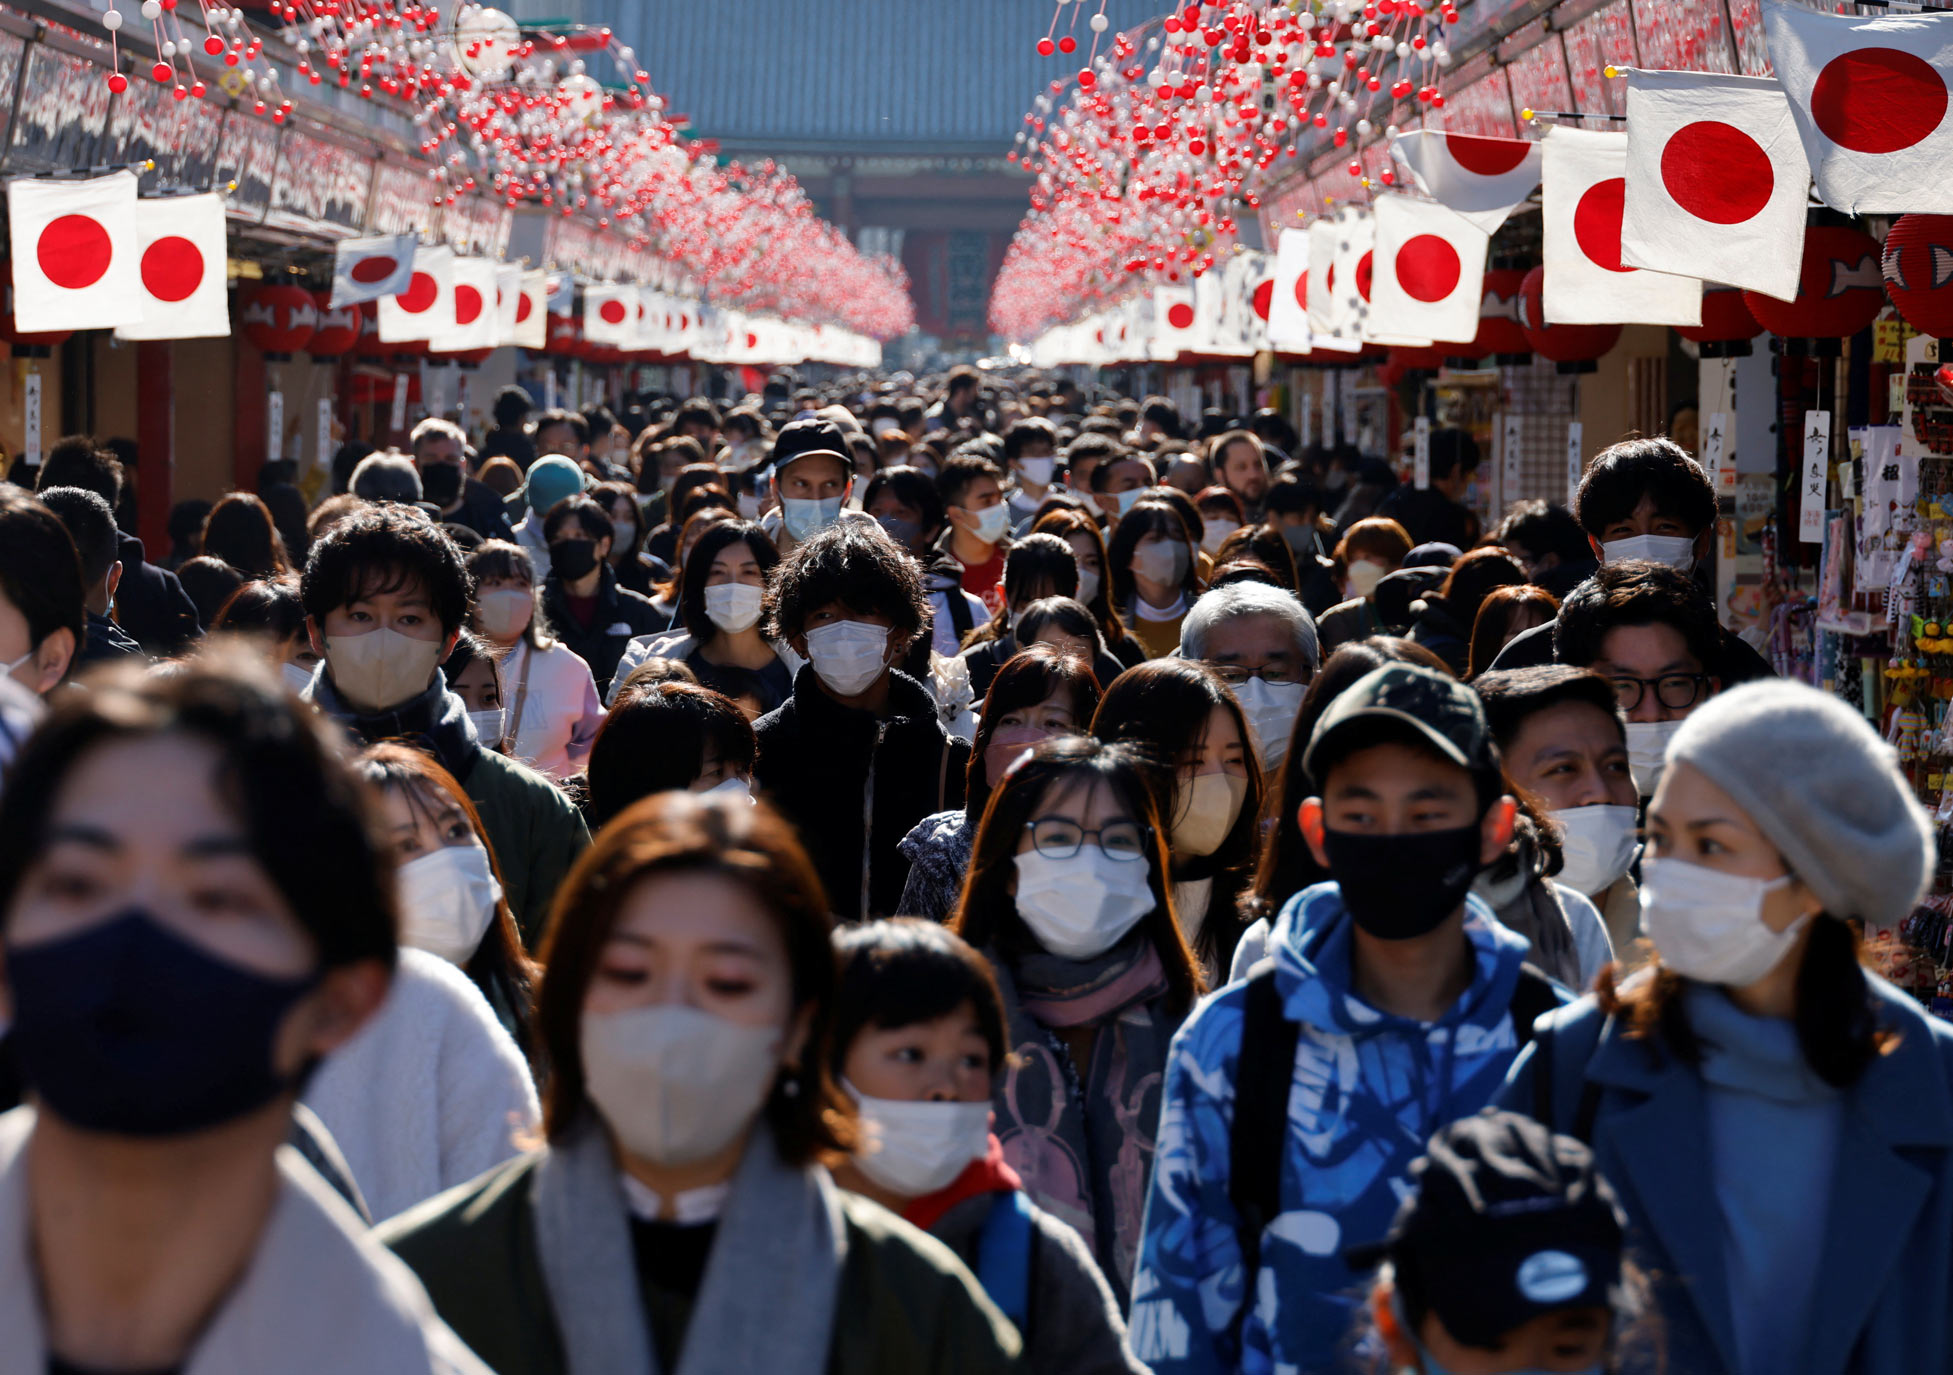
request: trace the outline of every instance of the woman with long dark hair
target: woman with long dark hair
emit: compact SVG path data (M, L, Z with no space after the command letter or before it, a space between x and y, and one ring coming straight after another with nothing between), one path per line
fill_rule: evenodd
M470 612L470 627L502 652L497 674L503 713L500 739L508 745L506 752L559 782L581 770L604 715L590 666L554 635L543 607L543 590L534 577L534 563L528 550L511 542L490 540L466 556L474 590ZM496 748L496 741L483 740L484 747Z
M1170 655L1178 645L1180 625L1200 590L1198 548L1188 519L1164 496L1147 496L1118 521L1107 554L1110 598L1130 631L1144 645L1149 659Z
M1146 647L1128 631L1114 610L1106 570L1109 564L1105 539L1093 517L1081 507L1053 509L1035 519L1032 533L1053 533L1071 545L1078 569L1077 600L1091 610L1109 652L1128 668L1146 660Z
M220 559L247 577L276 577L293 571L285 547L268 508L258 496L243 492L231 492L218 501L206 518L201 532L199 554Z

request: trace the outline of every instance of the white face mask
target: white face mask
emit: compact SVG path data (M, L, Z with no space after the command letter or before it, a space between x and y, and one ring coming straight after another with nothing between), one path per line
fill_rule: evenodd
M730 633L741 632L753 626L759 618L764 594L762 588L744 583L725 583L707 586L704 590L705 607L709 620L721 630Z
M618 561L629 553L634 546L637 534L637 530L634 523L613 519L613 540L611 556L613 562Z
M976 528L962 527L985 545L994 545L1002 539L1010 524L1010 513L1006 505L1001 502L997 505L973 512L965 511L966 515L973 516L976 522Z
M783 524L788 534L796 541L803 542L839 519L844 499L838 496L826 499L805 499L783 498L781 502Z
M442 657L443 643L412 638L386 626L357 635L326 637L326 657L333 683L340 696L353 707L377 712L395 707L425 692Z
M533 594L526 590L502 588L483 592L477 596L477 622L484 634L505 640L515 638L527 627L534 613Z
M1021 477L1026 483L1040 488L1048 487L1053 478L1055 470L1055 459L1048 457L1040 458L1020 458L1017 462Z
M858 696L875 683L886 670L889 628L844 619L805 633L808 655L818 677L832 692L843 697Z
M702 796L720 795L730 797L743 797L750 805L756 801L752 793L750 780L743 776L734 774L726 777L716 784L700 791Z
M1239 816L1247 790L1246 778L1224 773L1208 773L1195 776L1182 786L1180 810L1171 827L1171 848L1178 857L1212 855L1224 842Z
M1668 743L1684 723L1680 719L1656 722L1627 722L1626 727L1626 740L1632 777L1640 797L1652 798L1663 771Z
M1592 805L1548 812L1549 817L1562 832L1563 866L1555 881L1585 896L1600 894L1628 871L1638 846L1638 810L1632 806Z
M1157 904L1149 885L1149 864L1143 859L1113 860L1094 844L1086 843L1069 859L1051 859L1032 849L1016 855L1018 913L1040 944L1050 953L1068 959L1090 959L1113 947Z
M1122 518L1129 513L1138 502L1147 495L1148 488L1142 487L1113 495L1118 519Z
M1368 598L1373 594L1378 584L1389 570L1383 565L1369 560L1354 560L1347 566L1346 575L1348 589L1352 598Z
M1695 565L1695 540L1686 537L1644 535L1602 543L1602 563L1613 564L1629 560L1643 560L1665 565L1684 573L1690 573Z
M474 726L478 742L486 749L493 750L498 749L505 735L505 708L498 708L467 712Z
M741 519L750 522L757 522L763 514L764 502L760 496L744 493L737 495L736 502Z
M1185 580L1190 560L1187 546L1177 538L1137 546L1132 556L1131 567L1135 575L1144 577L1155 583L1176 587Z
M1741 988L1755 983L1773 970L1794 944L1812 914L1805 914L1780 933L1771 930L1761 919L1766 895L1791 885L1790 874L1771 880L1731 875L1680 860L1651 858L1643 861L1640 897L1644 925L1664 964L1682 976L1701 982Z
M1202 549L1211 555L1216 555L1225 541L1239 526L1236 522L1223 518L1210 518L1203 522Z
M866 1096L851 1084L843 1084L856 1101L864 1131L864 1147L854 1156L854 1163L872 1182L903 1198L919 1198L949 1187L972 1163L988 1155L990 1102L973 1103L890 1100Z
M1101 574L1096 570L1080 568L1078 575L1077 601L1088 604L1098 596L1101 583Z
M776 1026L749 1026L681 1005L655 1005L606 1014L585 1013L581 1020L581 1048L587 1092L625 1151L669 1168L697 1163L726 1148L755 1121L777 1077L782 1030Z
M1268 683L1256 675L1234 689L1236 697L1248 718L1260 743L1260 756L1264 768L1272 769L1278 766L1287 753L1306 688L1302 683Z
M496 913L503 891L495 877L487 850L478 843L440 848L406 863L397 871L402 943L435 954L459 967L473 957Z
M313 676L312 671L288 662L281 662L280 666L281 674L289 689L296 694L303 694L309 689ZM4 676L5 669L0 669L0 676ZM24 657L20 662L26 662Z

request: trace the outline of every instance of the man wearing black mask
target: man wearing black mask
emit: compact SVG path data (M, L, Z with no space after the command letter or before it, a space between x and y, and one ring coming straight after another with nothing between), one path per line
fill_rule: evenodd
M551 567L543 588L543 609L560 640L589 665L600 696L604 696L626 648L634 637L671 629L671 615L659 611L650 599L619 585L607 559L616 531L601 502L579 493L556 503L542 522Z
M439 509L441 522L461 525L474 530L485 539L514 540L501 498L493 490L467 474L465 433L455 424L437 417L428 417L414 428L410 436L414 462L419 473L425 500Z

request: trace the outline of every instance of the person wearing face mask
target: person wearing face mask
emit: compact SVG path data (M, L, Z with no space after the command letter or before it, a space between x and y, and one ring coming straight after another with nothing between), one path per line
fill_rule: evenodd
M385 745L366 750L356 768L379 791L381 833L394 861L402 949L389 996L379 1012L325 1062L304 1089L303 1100L328 1128L373 1216L389 1218L518 1154L520 1141L540 1120L528 1059L463 964L493 965L502 975L502 995L527 1000L529 971L501 897L492 857L481 842L464 795L439 766L407 746ZM489 935L497 948L483 959Z
M1107 651L1126 668L1147 661L1146 647L1126 628L1113 606L1110 584L1105 575L1108 559L1105 537L1088 511L1076 508L1051 510L1034 523L1033 533L1050 533L1066 541L1072 549L1078 572L1077 600L1091 611Z
M432 1375L488 1375L486 1368L433 1313L413 1275L373 1243L360 1217L284 1144L294 1136L299 1093L316 1067L354 1037L387 997L396 959L393 886L365 799L328 725L298 705L260 658L217 650L162 678L113 666L58 704L12 765L0 803L0 941L7 969L9 1062L25 1083L27 1103L0 1118L0 1306L11 1372L281 1370L313 1375L355 1370Z
M858 1144L859 1122L826 1062L838 991L828 904L806 853L770 808L671 792L639 803L605 829L568 884L545 950L538 1014L550 1065L542 1148L394 1220L378 1234L422 1277L437 1310L495 1369L541 1375L634 1371L765 1371L793 1375L987 1375L1015 1368L1019 1337L956 1258L869 1200L836 1188L822 1162L843 1158Z
M1796 1369L1811 1375L1899 1375L1946 1361L1953 1235L1939 1221L1953 1205L1953 1029L1862 966L1854 925L1890 930L1915 907L1937 864L1935 831L1888 747L1854 707L1803 684L1780 681L1736 687L1693 713L1672 741L1668 766L1649 806L1641 898L1656 964L1624 983L1605 977L1595 995L1545 1021L1506 1084L1505 1104L1588 1141L1627 1209L1636 1260L1654 1276L1669 1368L1725 1375Z
M1001 584L1001 604L997 614L986 624L973 631L960 657L967 670L971 699L980 703L1000 667L1024 644L1016 632L1018 622L1031 603L1051 597L1073 597L1078 579L1076 560L1070 547L1055 535L1043 534L1027 537L1011 545Z
M1407 637L1433 650L1457 676L1464 677L1469 665L1471 643L1478 613L1486 598L1498 588L1523 586L1526 577L1517 562L1503 551L1491 547L1472 550L1449 565L1440 588L1425 593L1414 605L1415 617Z
M449 687L437 666L451 653L468 613L471 582L458 550L445 534L418 515L382 508L343 520L314 542L300 586L309 641L326 662L306 689L306 699L367 744L404 737L430 752L462 786L477 809L498 862L509 905L528 941L539 935L557 884L589 837L574 805L549 781L520 763L483 746L463 702Z
M118 539L113 513L106 501L96 493L75 487L42 489L38 494L39 500L67 529L80 559L86 606L86 631L74 663L76 671L126 658L148 662L139 644L121 630L111 618L116 588L123 570L118 556Z
M1193 500L1202 521L1201 552L1214 559L1219 559L1223 546L1231 535L1244 528L1246 522L1239 499L1225 487L1208 487L1193 496Z
M772 450L771 493L778 506L760 521L784 557L823 530L837 523L873 519L862 511L849 509L854 487L854 466L847 437L833 421L811 418L793 421L781 429Z
M958 562L962 589L982 600L993 615L1004 604L1000 587L1010 544L1011 515L1003 493L1003 471L973 445L950 456L939 468L936 480L950 526L938 547Z
M1194 556L1196 543L1180 513L1162 500L1150 500L1134 506L1116 526L1107 555L1111 573L1109 595L1133 635L1143 644L1150 659L1172 654L1179 644L1180 631L1187 609L1199 594L1198 569Z
M1047 645L1027 647L1008 660L990 682L976 728L968 768L966 805L924 817L898 847L911 867L896 911L944 922L953 914L972 852L976 828L991 795L1011 764L1036 744L1055 735L1084 732L1100 702L1100 687L1087 660Z
M1014 483L1008 502L1014 526L1012 533L1020 537L1029 533L1038 508L1054 488L1057 469L1058 434L1051 422L1037 416L1014 422L1002 435L1003 455Z
M1527 944L1471 892L1472 879L1510 844L1515 814L1481 705L1471 691L1440 671L1394 662L1371 671L1334 700L1315 725L1301 765L1320 791L1298 803L1299 831L1332 880L1304 890L1285 905L1269 939L1269 957L1205 1002L1176 1039L1168 1067L1156 1164L1131 1316L1137 1354L1157 1371L1180 1375L1241 1369L1336 1370L1358 1280L1342 1248L1384 1234L1430 1134L1490 1103L1532 1022L1567 997L1547 976L1524 966Z
M1007 1017L995 977L982 954L935 922L905 918L864 924L836 932L840 974L832 1069L861 1114L862 1140L852 1160L836 1169L836 1182L883 1205L950 1246L1024 1338L1024 1369L1037 1375L1144 1375L1127 1342L1124 1323L1112 1291L1076 1230L1032 1202L990 1128L993 1085L1005 1071Z
M1081 1235L1124 1308L1137 1245L1157 1127L1158 1085L1171 1037L1206 986L1173 918L1156 768L1136 747L1067 736L1040 743L999 782L977 833L969 878L951 929L988 956L1004 997L1013 1070L994 1086L995 1127L1006 1163L1023 1179L1030 1199Z
M467 437L459 426L442 418L429 416L411 430L409 448L420 477L424 499L439 509L441 520L473 529L486 540L514 540L513 532L502 500L493 490L467 473Z
M612 480L593 484L586 492L603 507L613 524L613 545L607 560L620 585L647 597L654 596L656 584L670 571L666 560L651 553L639 497L628 482Z
M309 687L321 658L312 649L305 628L305 615L297 577L288 575L276 578L255 580L244 584L227 599L210 625L210 635L243 636L276 664L288 689L302 696Z
M522 510L522 517L512 526L513 540L530 553L539 585L550 571L548 539L543 526L547 514L559 502L586 489L585 475L573 460L561 454L546 454L528 469L523 486L504 503L512 510Z
M1563 862L1554 882L1586 897L1600 910L1614 955L1630 970L1646 960L1646 943L1641 939L1639 891L1632 872L1640 850L1640 816L1619 700L1613 685L1591 671L1559 666L1486 674L1473 684L1483 702L1512 783L1539 802L1558 834Z
M626 687L606 719L588 764L585 807L594 831L644 796L674 790L752 798L756 746L750 719L742 707L720 693L691 682L672 680Z
M1101 517L1101 524L1118 524L1158 481L1150 458L1143 454L1116 449L1091 468L1087 479L1088 489Z
M863 511L877 521L892 540L922 563L924 583L933 616L931 651L950 658L959 654L966 636L988 624L991 614L985 603L962 588L963 567L954 556L938 548L948 516L934 477L913 466L900 466L879 470L866 486Z
M668 628L669 617L660 613L651 600L620 586L606 559L614 537L612 523L600 503L581 493L558 502L545 518L543 527L551 568L542 586L542 608L548 622L565 646L588 665L600 698L604 695L625 649L633 638Z
M1277 771L1287 754L1304 695L1320 663L1321 651L1314 622L1293 596L1261 584L1239 583L1205 593L1195 604L1182 628L1181 652L1184 657L1204 662L1215 670L1232 691L1253 730L1258 760L1265 771Z
M1417 1187L1404 1201L1385 1241L1359 1250L1363 1260L1383 1263L1367 1294L1367 1326L1357 1330L1389 1360L1375 1367L1415 1375L1610 1375L1656 1356L1654 1334L1643 1313L1646 1279L1625 1255L1625 1214L1587 1146L1516 1113L1488 1110L1441 1129L1414 1170Z
M558 782L580 772L604 715L593 675L583 659L552 635L527 550L509 543L491 540L467 556L467 568L475 589L469 624L501 657L495 673L496 702L473 704L471 711L500 713L476 719L477 736L491 749L501 740L507 753Z
M1288 546L1296 567L1298 592L1311 615L1319 617L1344 598L1334 561L1327 553L1335 544L1335 525L1323 511L1325 498L1318 485L1294 471L1282 473L1268 488L1263 528L1276 531Z
M1375 516L1353 524L1336 547L1333 561L1341 569L1345 599L1317 617L1317 625L1325 650L1331 651L1354 640L1393 632L1376 605L1377 588L1384 578L1402 567L1413 546L1409 533L1394 520Z
M451 689L463 702L482 748L504 753L507 717L500 673L500 652L486 640L470 631L464 630L456 636L454 647L441 664L441 673Z
M927 624L928 607L916 563L881 531L846 521L803 544L776 570L765 606L766 633L806 659L787 702L755 723L760 758L754 780L807 841L837 914L849 919L895 914L909 868L898 844L923 817L961 805L970 746L943 729L934 699L921 683L896 668Z

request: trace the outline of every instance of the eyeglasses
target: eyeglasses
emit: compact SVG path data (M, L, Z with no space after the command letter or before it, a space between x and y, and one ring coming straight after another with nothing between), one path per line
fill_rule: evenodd
M1711 678L1704 674L1668 674L1656 678L1610 677L1622 710L1632 713L1641 703L1646 689L1653 688L1657 702L1669 710L1683 710L1693 706L1702 695Z
M1272 685L1308 684L1314 675L1306 667L1299 672L1293 671L1287 666L1276 664L1265 665L1252 669L1238 664L1210 664L1218 676L1233 689L1243 686L1252 678L1259 677L1264 683Z
M1152 828L1129 820L1112 821L1099 828L1089 830L1066 818L1048 817L1030 821L1024 828L1030 832L1033 846L1040 855L1053 860L1065 860L1076 856L1088 838L1096 838L1097 847L1110 859L1123 862L1144 860Z

